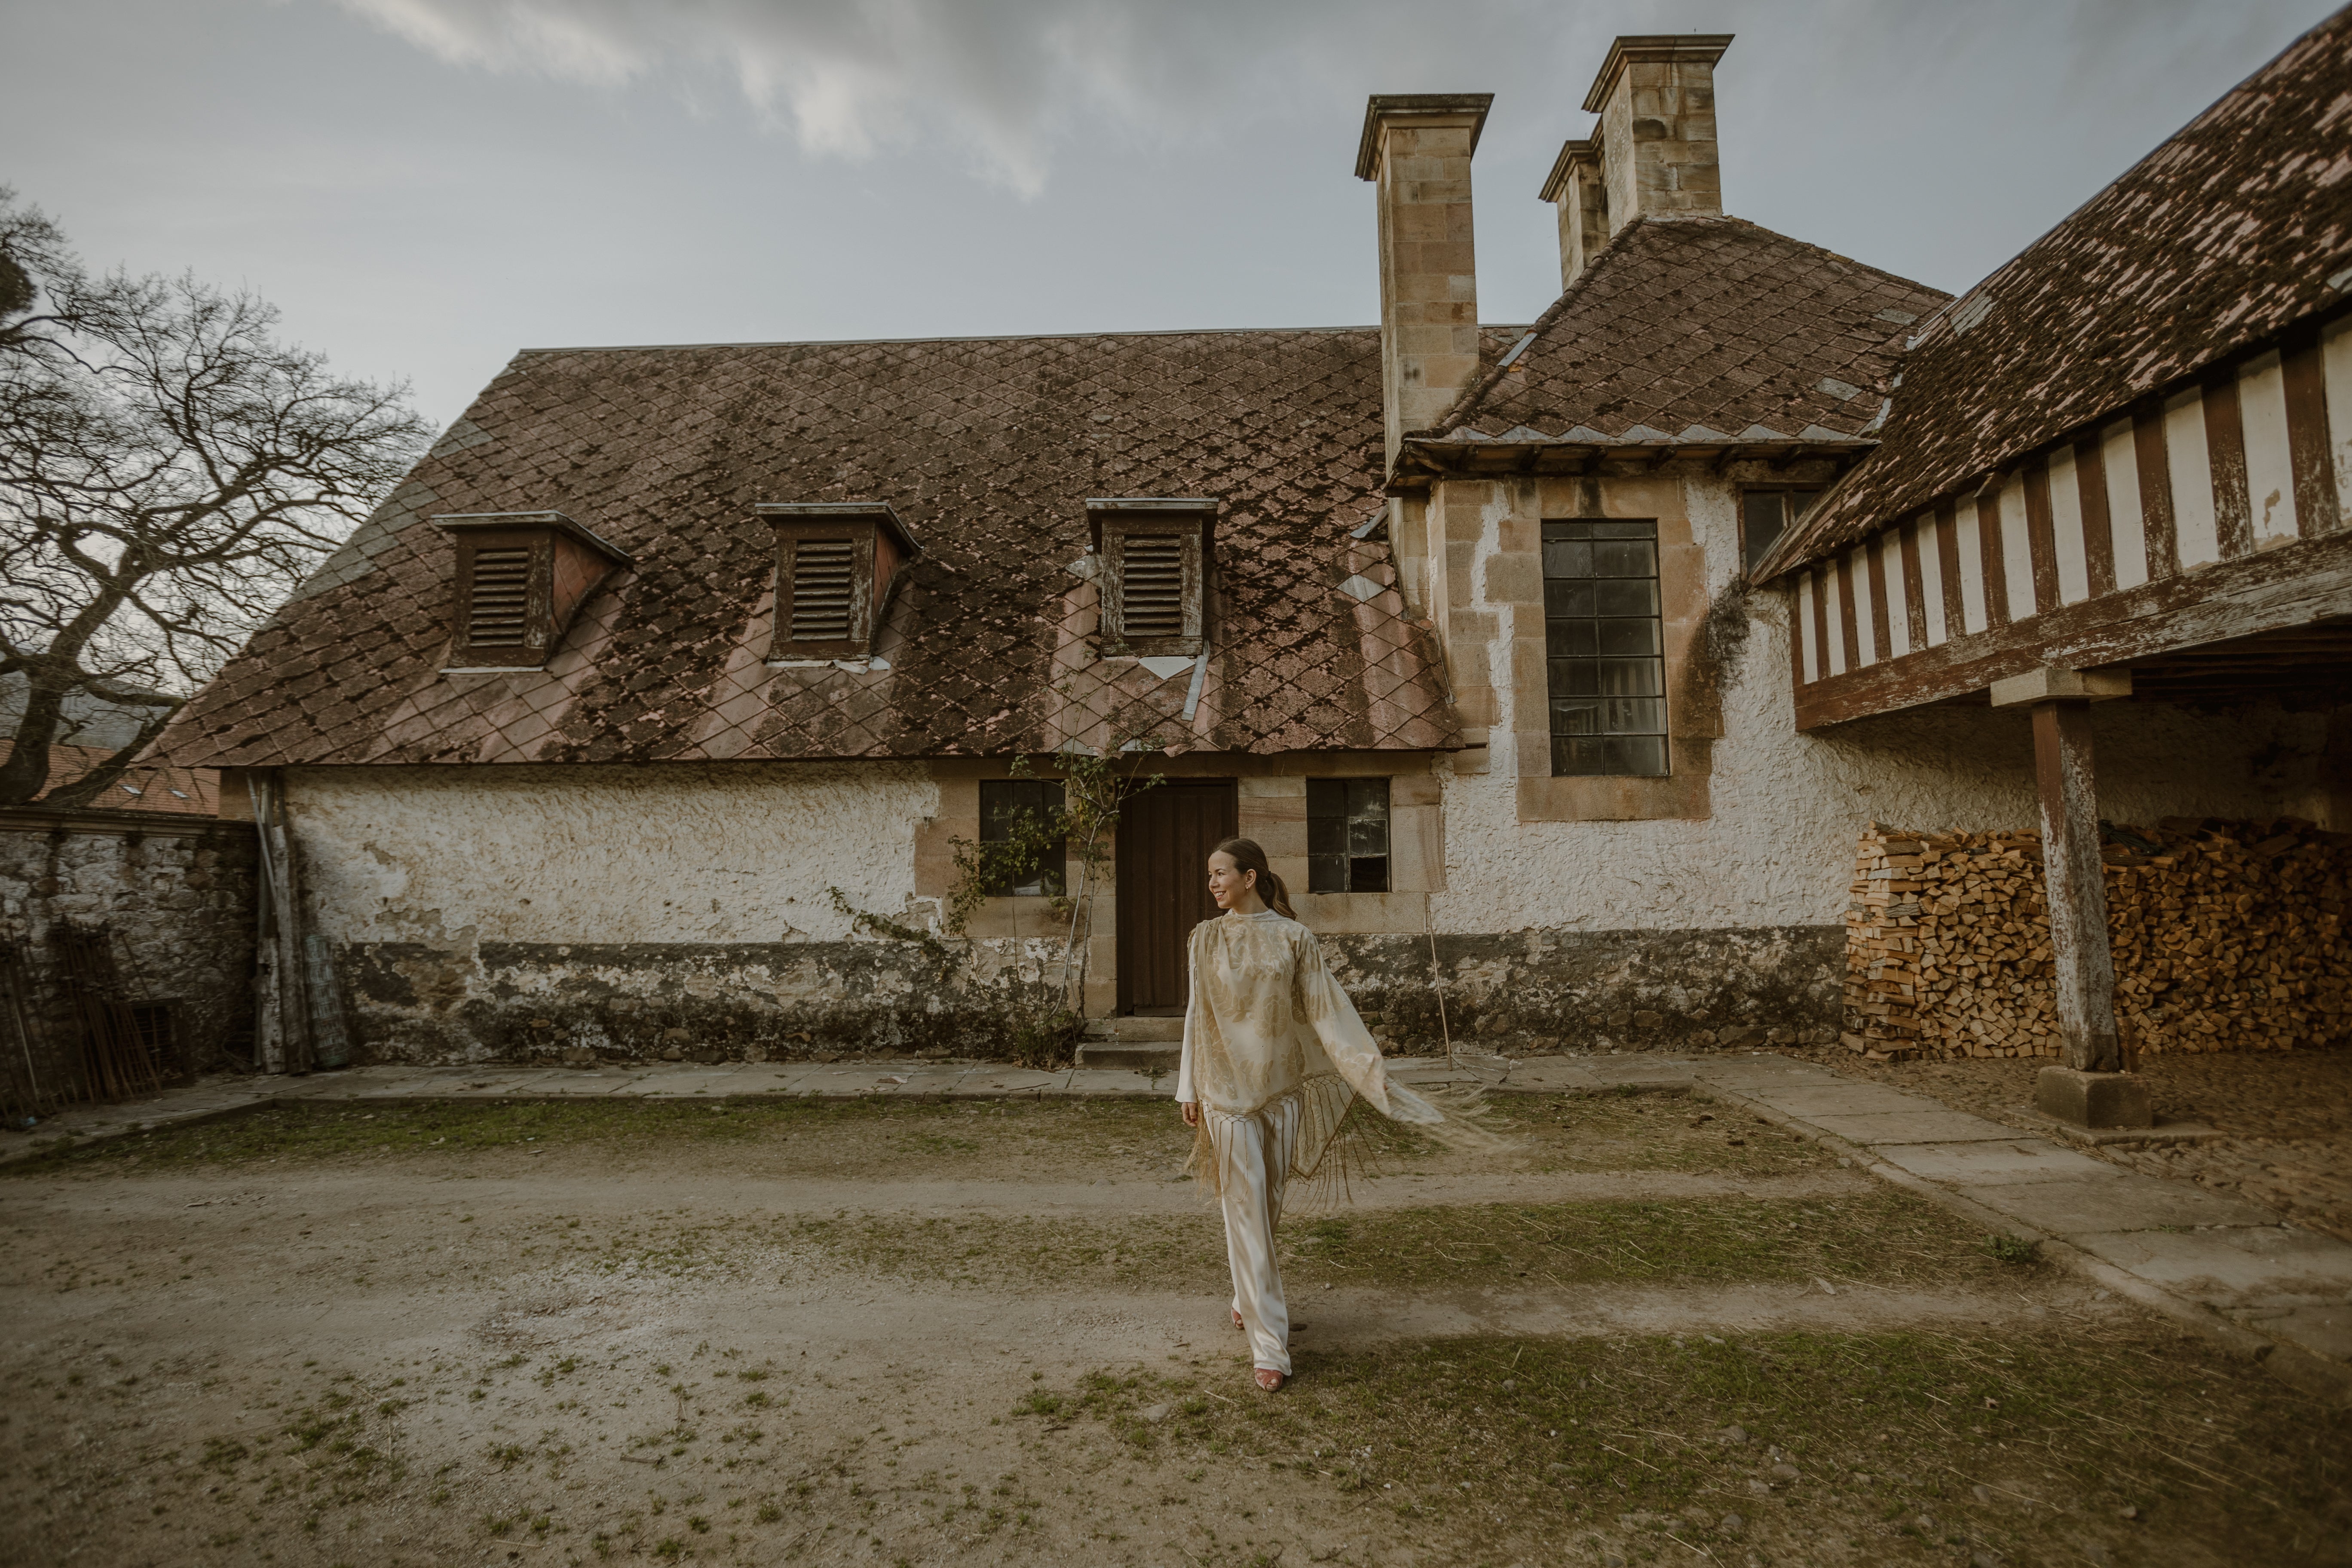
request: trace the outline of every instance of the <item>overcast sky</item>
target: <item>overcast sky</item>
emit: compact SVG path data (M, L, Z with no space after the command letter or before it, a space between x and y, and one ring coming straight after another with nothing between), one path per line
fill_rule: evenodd
M1525 321L1558 293L1556 230L1536 194L1562 138L1590 132L1580 104L1613 34L1696 29L1738 34L1717 76L1727 210L1893 271L1957 291L2010 256L2326 14L2321 0L1734 0L1530 4L1504 0L877 0L836 5L757 0L0 0L0 177L59 219L88 261L244 283L284 309L286 331L354 375L413 380L421 407L445 425L520 346L999 334L1370 322L1378 317L1371 198L1350 171L1368 92L1493 90L1497 99L1475 164L1482 317Z

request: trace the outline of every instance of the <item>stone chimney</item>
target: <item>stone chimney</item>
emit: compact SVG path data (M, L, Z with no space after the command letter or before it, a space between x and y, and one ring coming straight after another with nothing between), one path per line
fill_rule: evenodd
M1610 236L1608 200L1600 142L1571 139L1564 143L1539 196L1557 206L1563 290L1573 282Z
M1377 184L1384 416L1387 456L1392 464L1404 432L1433 426L1479 371L1479 339L1472 214L1471 162L1492 94L1374 95L1370 99L1356 167L1357 176Z
M1640 216L1722 215L1713 81L1714 66L1732 41L1733 35L1619 36L1582 106L1601 118L1593 142L1603 167L1607 233L1612 236ZM1563 245L1569 231L1563 216Z

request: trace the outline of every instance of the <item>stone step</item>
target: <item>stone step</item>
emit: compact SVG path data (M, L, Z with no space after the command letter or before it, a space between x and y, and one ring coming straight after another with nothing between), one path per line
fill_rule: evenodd
M1154 1072L1175 1073L1181 1068L1181 1040L1166 1042L1148 1041L1088 1040L1079 1045L1076 1056L1076 1066L1082 1068L1113 1068L1149 1073Z
M1183 1022L1182 1016L1118 1016L1093 1020L1087 1025L1086 1035L1088 1039L1127 1044L1140 1043L1181 1043Z

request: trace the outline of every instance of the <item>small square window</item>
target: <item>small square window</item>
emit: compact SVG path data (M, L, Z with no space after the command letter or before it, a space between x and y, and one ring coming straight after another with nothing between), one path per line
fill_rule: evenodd
M1030 826L1048 826L1064 807L1064 785L1058 782L1020 779L981 782L982 844L1010 844ZM1059 839L1044 848L1035 864L1011 877L1001 879L987 889L990 896L1060 896L1066 889L1066 846Z
M1742 510L1743 562L1751 573L1777 540L1818 500L1822 492L1819 489L1750 489L1743 494Z
M1383 778L1314 779L1307 780L1309 892L1384 892L1390 890L1390 780Z

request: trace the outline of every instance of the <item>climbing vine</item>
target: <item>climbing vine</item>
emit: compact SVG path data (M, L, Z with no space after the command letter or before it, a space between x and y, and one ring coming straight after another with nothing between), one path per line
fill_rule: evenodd
M1050 910L1059 929L1060 951L1032 980L1023 978L1017 964L1003 983L1017 1058L1024 1066L1055 1067L1070 1061L1084 1027L1083 1005L1097 907L1125 805L1134 795L1162 784L1164 773L1143 772L1144 761L1157 751L1127 742L1099 753L1068 751L1053 754L1048 764L1062 776L1063 801L1046 811L1023 809L1000 821L1002 837L949 840L954 875L940 905L938 932L856 907L838 888L827 888L835 909L850 921L854 931L919 945L938 967L939 983L948 984L974 956L968 924L988 897L1038 878L1047 888ZM1016 754L1007 770L1013 778L1041 777L1028 757ZM1057 847L1063 852L1065 872L1038 877Z

